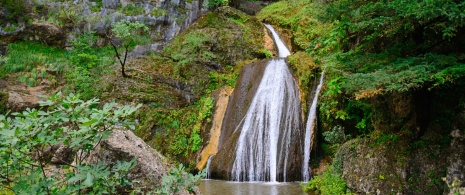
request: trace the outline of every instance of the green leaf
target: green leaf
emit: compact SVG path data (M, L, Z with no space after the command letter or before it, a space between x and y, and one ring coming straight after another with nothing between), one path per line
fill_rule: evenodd
M92 186L93 184L94 177L93 176L89 171L87 174L87 176L84 182L83 181L83 185L88 186Z
M97 119L93 119L91 120L86 122L81 125L83 126L90 126L98 121Z

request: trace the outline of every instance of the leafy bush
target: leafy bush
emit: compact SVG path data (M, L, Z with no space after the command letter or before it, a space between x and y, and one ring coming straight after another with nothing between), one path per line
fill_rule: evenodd
M310 191L308 190L314 191L318 194L329 195L333 195L352 194L346 192L347 190L347 186L345 181L341 178L339 174L335 173L332 166L329 166L323 173L317 176L316 176L305 185L306 184L301 184L301 187L302 185L304 191Z
M341 126L336 126L331 130L333 131L329 131L323 132L323 134L324 140L332 144L341 144L345 142L351 138L351 136L344 133L344 128Z
M6 19L12 22L17 23L23 21L27 21L30 17L27 13L27 7L29 6L26 6L27 1L25 0L3 0L1 1L0 2L0 7L2 7L6 13Z
M200 148L202 141L200 135L201 125L205 120L209 120L212 113L213 103L213 99L209 97L203 97L193 105L180 109L173 109L166 113L158 112L153 113L158 126L162 127L167 130L165 134L158 134L159 138L155 143L155 147L165 147L163 148L157 148L161 151L163 151L172 157L187 157L189 153L195 153ZM167 147L162 144L167 142L169 139Z
M194 187L198 186L201 178L205 177L207 175L206 174L205 170L195 176L190 173L186 172L183 165L179 164L178 168L172 168L169 173L169 174L162 177L162 181L161 185L156 191L157 194L170 195L170 194L179 192L185 189L189 192L194 192Z
M115 102L104 104L101 110L97 108L99 102L97 98L86 101L81 100L78 95L71 94L65 97L59 93L49 97L46 101L40 102L41 110L27 109L21 113L12 113L13 117L0 115L0 151L2 158L0 158L0 186L18 194L71 194L87 192L92 194L115 193L123 188L118 188L133 184L126 177L127 173L135 166L135 160L128 162L118 162L112 165L106 165L99 163L91 165L85 162L96 146L109 137L113 126L119 124L134 130L134 123L125 119L140 107L125 106L120 108L115 108ZM59 159L63 164L54 170L49 166L50 148L59 145L63 145L69 148L73 160Z
M212 8L215 9L215 8L223 6L228 5L229 0L228 2L228 0L208 0L207 7L207 8L212 9Z

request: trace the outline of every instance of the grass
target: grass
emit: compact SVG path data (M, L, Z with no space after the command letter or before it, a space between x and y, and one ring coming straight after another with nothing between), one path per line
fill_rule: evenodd
M59 84L59 78L64 78L66 82L64 90L70 93L81 93L83 98L91 98L99 95L99 85L96 85L101 77L114 69L107 67L114 64L115 60L113 51L111 47L95 48L97 47L76 48L70 51L65 50L43 45L37 42L24 41L8 45L8 54L0 59L5 62L0 68L0 77L18 81L32 87L38 85L42 80L47 79L53 85ZM88 56L93 56L92 66L89 66ZM47 74L47 71L56 72L58 75Z
M2 67L0 71L8 73L14 73L24 71L30 71L35 68L40 67L60 67L64 66L67 62L67 58L68 56L67 51L58 49L52 47L48 47L36 42L17 42L19 43L9 44L8 48L7 59Z

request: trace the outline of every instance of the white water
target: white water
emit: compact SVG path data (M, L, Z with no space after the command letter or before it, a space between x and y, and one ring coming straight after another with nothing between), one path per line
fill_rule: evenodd
M214 155L213 155L209 156L209 157L207 161L206 168L206 179L210 179L211 178L210 171L210 167L211 161Z
M313 131L315 125L314 125L316 117L316 112L318 97L320 91L323 83L324 77L324 72L322 72L320 80L318 85L310 108L308 117L306 125L305 139L304 150L304 159L302 167L302 171L303 181L305 182L309 180L310 178L309 165L310 157L311 145L310 147L311 141L311 139Z
M288 49L282 41L279 36L271 25L267 24L264 25L271 31L277 47L278 49L279 57L286 57L290 55L290 51Z
M267 65L261 81L253 98L248 111L235 130L241 129L240 135L237 142L236 149L236 154L232 170L232 179L235 181L265 181L276 182L278 177L282 177L285 180L288 167L288 159L292 158L290 152L291 141L292 137L298 137L294 135L300 127L300 102L295 82L284 59L272 59ZM268 25L267 26L273 33L274 38L278 46L280 57L286 57L290 53L272 27Z

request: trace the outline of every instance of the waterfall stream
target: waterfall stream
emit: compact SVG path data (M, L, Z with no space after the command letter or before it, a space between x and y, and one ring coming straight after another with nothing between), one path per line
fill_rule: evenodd
M278 181L278 177L286 179L287 169L289 168L288 161L292 156L290 148L293 143L292 140L298 137L296 134L300 128L300 105L299 94L294 80L283 57L291 54L274 30L270 25L265 25L273 34L275 40L278 47L280 58L270 60L264 72L263 77L254 96L247 112L235 131L241 130L236 147L236 154L232 170L232 179L236 181L269 181L274 182Z
M309 167L311 146L311 143L312 135L315 124L316 114L316 110L317 106L318 96L322 86L324 78L324 72L322 72L320 80L318 85L310 108L306 125L305 139L304 152L304 160L302 166L302 171L303 181L305 182L309 180L311 175L310 176Z
M264 25L272 32L273 38L278 49L279 57L284 58L290 55L290 51L288 49L282 41L279 36L271 25L267 24Z
M212 158L216 155L213 155L209 156L209 157L207 161L206 168L206 179L210 179L211 178L210 169L211 162Z

